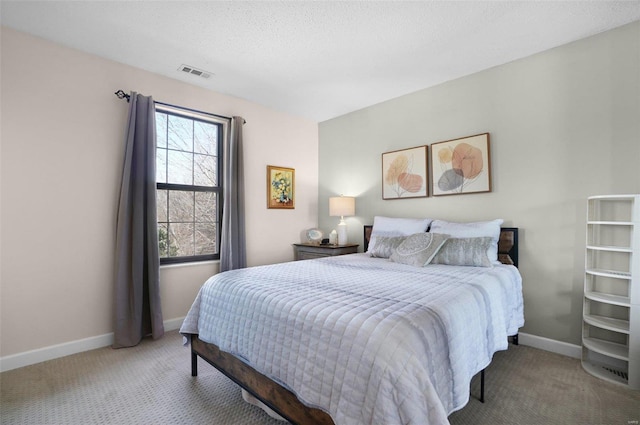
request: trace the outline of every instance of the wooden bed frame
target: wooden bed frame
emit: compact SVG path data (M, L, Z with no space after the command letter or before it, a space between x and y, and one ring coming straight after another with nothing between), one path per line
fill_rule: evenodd
M306 425L323 425L335 424L329 414L322 410L309 407L300 402L292 392L280 385L231 354L221 350L215 345L199 340L198 335L190 334L192 376L197 376L197 358L200 357L213 366L268 407L293 424ZM504 264L510 264L518 266L518 228L502 228L498 248L499 260ZM364 252L366 252L373 227L367 224L364 228ZM484 402L484 369L481 373L481 390L480 401ZM518 334L512 336L512 341L516 346L518 343Z

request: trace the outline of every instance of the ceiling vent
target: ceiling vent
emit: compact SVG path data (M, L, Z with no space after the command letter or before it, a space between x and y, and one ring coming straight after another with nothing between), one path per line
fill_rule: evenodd
M180 71L186 73L203 78L207 79L213 75L213 73L199 69L196 68L191 66L182 64L178 69Z

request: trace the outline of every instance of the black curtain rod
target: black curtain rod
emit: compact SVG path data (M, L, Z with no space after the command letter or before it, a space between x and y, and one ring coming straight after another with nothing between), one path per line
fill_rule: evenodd
M233 118L225 116L211 113L197 110L184 107L161 102L154 101L154 103L171 107L173 107L185 110L192 112L196 112L217 117L231 120ZM130 95L125 93L124 91L120 89L114 93L119 99L125 99L128 103L130 100ZM243 119L243 124L246 124L246 120Z

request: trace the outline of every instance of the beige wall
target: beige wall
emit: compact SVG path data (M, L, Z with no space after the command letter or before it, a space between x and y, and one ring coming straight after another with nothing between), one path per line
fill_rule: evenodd
M504 218L507 225L521 228L520 267L524 281L525 313L526 321L523 332L573 344L580 344L585 236L586 196L619 193L640 193L640 22L498 67L379 104L320 124L319 226L326 231L336 227L337 219L328 216L328 197L339 193L356 196L356 216L347 220L351 241L362 241L362 224L372 224L374 214L402 217L427 217L463 221ZM475 134L490 132L493 186L493 193L383 201L381 197L381 153Z
M248 263L254 265L293 260L291 243L299 241L301 229L317 226L318 133L317 123L282 113L236 98L223 95L70 49L3 27L1 37L1 313L0 356L4 357L27 351L112 333L112 296L114 233L127 105L112 94L118 89L152 95L159 101L229 116L241 114L247 121L244 130L245 147ZM169 320L184 317L204 279L217 271L217 263L162 268L161 279L164 319ZM266 168L268 164L296 168L297 197L295 210L267 210L266 205Z

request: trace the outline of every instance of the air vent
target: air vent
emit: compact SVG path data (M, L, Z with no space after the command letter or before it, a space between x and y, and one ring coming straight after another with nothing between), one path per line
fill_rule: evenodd
M178 69L180 71L186 73L203 78L208 79L213 73L199 69L196 68L191 66L182 64Z
M619 377L625 380L628 380L628 375L626 372L613 369L608 367L602 366L603 369L613 374L614 375Z

